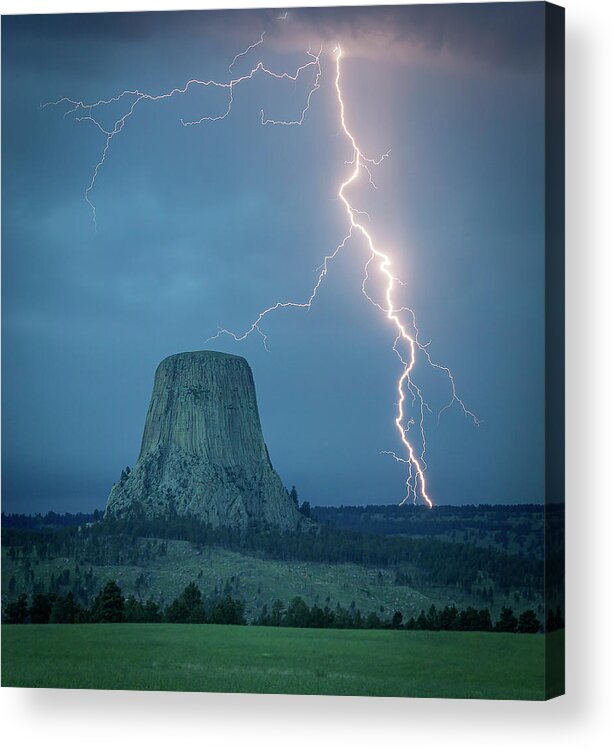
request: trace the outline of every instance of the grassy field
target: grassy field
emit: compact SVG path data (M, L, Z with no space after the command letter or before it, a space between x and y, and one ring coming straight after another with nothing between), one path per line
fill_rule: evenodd
M98 624L94 625L52 625L2 626L2 686L28 687L275 693L511 699L539 700L544 698L544 637L540 635L397 631L352 631L201 625L135 624Z

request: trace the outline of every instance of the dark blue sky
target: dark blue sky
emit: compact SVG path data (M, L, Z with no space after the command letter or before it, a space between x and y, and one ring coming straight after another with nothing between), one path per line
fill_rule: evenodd
M136 460L155 367L168 354L201 348L219 325L243 330L261 309L280 299L304 299L314 281L314 269L344 235L343 213L335 194L351 154L339 129L331 51L337 39L347 51L342 69L348 121L367 153L392 152L375 176L379 190L355 191L356 200L370 212L372 233L394 258L395 269L406 282L401 299L414 308L432 355L452 368L463 400L484 421L478 429L456 409L428 422L430 492L439 504L543 502L544 422L543 3L295 10L284 23L272 21L278 12L259 11L2 18L2 475L5 512L101 508L122 467ZM393 421L398 360L391 351L391 330L360 293L365 247L356 239L335 262L313 310L279 313L265 324L271 351L267 354L257 337L240 344L222 338L214 347L246 356L254 372L265 438L274 464L285 483L314 504L394 503L404 496L404 468L379 451L399 449ZM39 109L40 102L65 96L94 101L132 87L158 94L193 77L227 80L229 61L268 28L267 41L243 61L243 69L261 58L277 70L297 67L308 44L324 44L322 83L302 128L261 127L260 107L273 117L293 118L302 107L306 86L258 80L236 89L234 112L227 120L186 129L178 121L218 111L225 105L219 92L200 93L158 104L143 103L112 146L92 195L99 216L96 232L83 194L103 145L103 135L92 124L63 117L63 108ZM440 374L418 371L433 406L446 402L446 390Z

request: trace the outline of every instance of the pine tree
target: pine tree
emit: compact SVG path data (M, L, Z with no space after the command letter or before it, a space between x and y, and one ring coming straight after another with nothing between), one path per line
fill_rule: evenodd
M148 599L144 606L145 622L150 623L162 622L162 617L159 606L156 602L151 599Z
M79 609L74 600L72 592L70 592L65 596L56 596L50 612L49 623L70 624L80 620ZM110 620L99 620L100 622L105 621L112 621Z
M121 622L123 618L124 605L124 601L121 589L115 581L109 581L101 592L96 597L92 610L92 620L95 622Z
M23 624L27 621L28 615L27 594L20 594L16 601L7 603L4 612L4 619L9 624Z
M182 623L200 623L205 622L205 613L203 604L202 593L196 584L192 581L184 590L180 596L171 603L166 612L166 620L169 622Z
M284 603L279 598L273 602L271 613L270 621L270 625L275 626L280 626L284 615Z
M434 604L432 604L429 609L427 615L428 630L440 630L440 616Z
M533 609L529 609L519 615L518 621L518 633L535 633L539 631L540 624Z
M495 626L495 630L502 632L517 632L518 621L514 614L512 609L504 607L501 611L499 618Z
M289 494L291 499L297 508L298 508L298 493L296 487L293 485L291 490Z
M377 629L381 628L382 624L381 620L375 612L371 612L366 618L365 627L369 629Z
M309 627L310 623L310 611L304 600L300 597L295 597L291 602L286 612L282 622L283 625L289 627Z
M391 629L401 629L403 621L403 614L399 611L395 611L392 617L391 622Z
M32 597L32 603L30 609L30 619L33 624L45 624L49 623L52 609L56 596L52 594L36 593Z
M428 630L428 621L424 612L424 610L422 610L416 621L416 629L421 630Z

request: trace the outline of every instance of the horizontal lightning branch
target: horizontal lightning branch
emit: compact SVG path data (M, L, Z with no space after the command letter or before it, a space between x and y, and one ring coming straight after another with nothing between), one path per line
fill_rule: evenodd
M265 66L263 62L258 62L248 73L225 81L190 79L182 86L161 94L151 94L137 90L125 90L114 97L89 103L65 97L41 104L41 108L65 104L69 106L63 117L74 115L77 122L92 122L106 137L101 155L93 170L90 181L86 188L84 197L91 209L95 227L97 222L96 207L91 198L99 174L105 162L113 141L121 132L139 105L145 102L157 102L185 94L191 89L198 87L205 88L222 89L228 91L228 101L225 111L216 115L206 115L190 122L180 118L181 125L188 127L226 119L231 113L235 90L239 85L251 80L259 73L274 79L281 80L297 81L304 72L311 69L314 74L314 80L308 95L306 105L298 120L291 120L283 124L302 124L314 93L318 90L321 73L320 57L321 49L316 55L309 49L306 54L308 59L293 72L276 72ZM99 119L107 106L125 101L128 103L127 109L111 129L104 128ZM260 40L235 57L229 68L233 67L239 59L264 41L264 32ZM278 124L278 121L267 119L261 109L261 120L263 125Z

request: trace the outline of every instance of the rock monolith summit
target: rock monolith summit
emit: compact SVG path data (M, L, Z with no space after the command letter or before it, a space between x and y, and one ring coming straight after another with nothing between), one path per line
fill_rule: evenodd
M252 372L245 358L213 351L197 351L173 355L163 360L157 368L139 456L134 468L112 487L105 514L115 518L191 516L216 526L227 526L244 529L251 521L259 526L291 531L303 526L304 520L272 466L262 433Z

